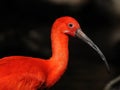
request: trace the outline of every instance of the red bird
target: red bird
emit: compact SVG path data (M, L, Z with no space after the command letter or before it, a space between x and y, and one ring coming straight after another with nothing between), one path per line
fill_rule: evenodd
M59 18L54 22L51 33L52 51L52 56L48 59L47 60L43 59L30 57L20 56L13 56L5 57L0 60L0 90L38 90L43 90L49 88L55 84L60 78L64 72L67 66L68 60L68 36L66 35L74 36L72 37L76 36L83 40L96 50L100 55L107 66L109 68L106 60L103 54L102 53L94 43L84 34L80 28L80 26L77 21L74 18L67 16Z

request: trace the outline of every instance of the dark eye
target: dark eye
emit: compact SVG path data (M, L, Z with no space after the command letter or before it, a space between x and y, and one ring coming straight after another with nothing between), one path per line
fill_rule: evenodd
M72 23L70 23L68 24L69 28L73 28L74 26L74 24Z

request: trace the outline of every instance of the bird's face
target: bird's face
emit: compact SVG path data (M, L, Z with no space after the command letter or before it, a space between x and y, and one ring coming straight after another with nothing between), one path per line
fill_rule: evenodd
M64 33L74 37L75 36L81 39L89 45L96 51L98 52L98 53L101 57L105 63L109 71L109 67L105 57L98 47L97 47L89 37L86 36L88 35L85 35L81 29L79 24L74 18L67 16L64 17L58 18L56 21L58 22L58 26L57 26L57 22L56 24L56 28L57 27L59 27L59 31L60 30Z
M65 17L61 17L57 19L56 20L54 24L53 23L53 27L56 31L57 28L60 32L67 34L71 36L75 36L75 34L78 28L79 30L80 26L78 22L73 18L68 16L63 16Z
M69 17L65 18L63 25L63 29L60 30L64 30L62 32L71 36L75 36L78 29L80 29L80 25L79 24L74 18Z

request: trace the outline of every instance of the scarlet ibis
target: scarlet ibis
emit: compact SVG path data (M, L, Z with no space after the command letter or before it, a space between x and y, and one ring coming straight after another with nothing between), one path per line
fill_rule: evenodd
M103 60L107 66L109 68L108 64L104 56L97 46L84 34L80 28L80 26L77 21L73 18L68 16L63 16L65 17L57 18L52 27L51 35L52 49L52 56L48 59L45 60L45 59L36 58L23 56L11 56L5 57L0 60L0 89L3 90L43 90L49 88L55 84L60 78L64 72L67 66L68 60L68 36L66 35L74 36L72 37L76 36L81 39L83 40L99 53Z

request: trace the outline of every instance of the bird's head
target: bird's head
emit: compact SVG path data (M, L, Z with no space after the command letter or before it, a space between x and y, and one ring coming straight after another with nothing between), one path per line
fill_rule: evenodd
M109 71L109 66L107 62L105 57L101 51L93 42L81 29L79 24L74 18L67 16L63 16L65 17L61 17L57 19L56 20L54 24L53 23L53 28L59 28L59 30L63 33L67 34L71 36L80 38L82 40L89 45L96 51L98 52L98 53L101 57L104 62L105 62L106 66L108 69Z
M75 36L76 30L80 28L80 26L78 22L73 18L68 16L63 16L65 17L61 17L57 19L56 19L55 23L53 25L54 28L60 28L58 29L62 31L60 32L67 34L71 36Z

